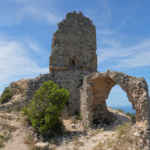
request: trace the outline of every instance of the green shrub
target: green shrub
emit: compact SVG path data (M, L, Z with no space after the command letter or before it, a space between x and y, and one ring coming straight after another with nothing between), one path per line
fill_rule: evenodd
M115 109L121 113L125 113L122 109L118 108L119 109Z
M7 89L6 87L0 98L0 104L6 103L12 98L13 94L11 88L7 87Z
M35 93L30 104L24 108L24 113L27 115L28 119L32 125L36 130L36 131L42 135L47 136L54 136L57 134L61 133L62 129L62 123L60 119L61 113L64 108L65 105L69 98L69 91L63 88L59 88L59 86L52 81L46 81L48 82L44 82L43 84Z
M126 113L126 115L128 115L131 119L132 123L135 123L136 121L136 114L132 113L128 113L130 112Z

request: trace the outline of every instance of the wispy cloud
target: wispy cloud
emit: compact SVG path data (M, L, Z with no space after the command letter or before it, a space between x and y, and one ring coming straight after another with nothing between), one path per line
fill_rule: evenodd
M115 66L121 68L123 67L128 68L144 67L150 66L150 58L149 60L150 56L150 48L149 46L149 51L143 51L142 53L142 51L138 53L138 52L134 55L129 57L129 58L124 59L120 61L119 65Z
M36 60L30 57L29 53L33 51L31 50L35 51L34 48L25 47L25 45L19 41L4 39L5 38L0 38L0 52L1 50L0 57L0 66L1 74L0 79L1 85L3 84L7 84L15 79L19 79L16 77L31 77L37 75L41 73L47 73L48 71L48 67L44 68L39 65Z
M60 16L56 15L57 14L53 11L50 11L40 8L32 6L26 6L26 8L25 6L23 10L22 8L22 13L24 16L28 16L32 17L32 18L37 20L42 21L42 20L49 23L50 24L54 25L59 22L62 18Z
M102 64L109 63L109 61L113 62L113 61L117 62L115 63L110 64L110 68L130 68L141 67L150 66L150 60L146 58L150 57L150 39L145 39L141 41L130 46L125 46L122 41L113 39L114 38L110 39L105 37L102 41L102 46L98 51L99 63Z
M55 25L60 21L61 17L61 15L57 13L55 12L57 12L54 6L53 5L53 0L47 1L49 0L45 0L45 4L46 3L51 7L47 8L43 6L45 5L40 5L44 2L41 0L37 0L39 1L33 0L32 1L26 0L17 0L13 1L7 1L6 4L3 2L6 6L7 8L8 9L4 9L2 4L0 7L0 13L3 15L0 15L0 26L10 26L20 24L26 19L31 19L35 21L38 21L43 23L43 21L51 25ZM13 5L16 7L11 7L9 6ZM10 11L5 11L8 10Z
M96 33L98 34L96 35L102 36L113 35L114 33L115 32L109 29L97 29Z

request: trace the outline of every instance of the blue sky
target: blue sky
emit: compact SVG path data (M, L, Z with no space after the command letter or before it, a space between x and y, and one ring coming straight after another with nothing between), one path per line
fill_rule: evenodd
M49 57L51 49L51 42L53 33L57 30L57 23L63 19L66 13L74 10L83 12L87 16L91 18L96 26L97 34L97 44L98 66L98 70L102 72L106 71L108 69L124 72L130 75L140 77L144 77L150 85L150 33L150 9L149 11L150 1L146 0L128 0L124 1L118 0L81 0L28 0L7 0L1 1L0 10L0 71L0 92L11 82L23 78L29 78L34 77L40 74L48 72ZM125 95L120 89L119 87L115 87L112 91L110 96L111 100L110 102L120 106L129 104Z

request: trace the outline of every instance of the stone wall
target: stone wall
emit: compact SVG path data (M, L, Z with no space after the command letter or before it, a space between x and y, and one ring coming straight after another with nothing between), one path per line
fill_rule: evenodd
M66 110L69 115L73 115L81 113L80 112L80 89L82 85L83 79L85 75L89 74L89 72L84 72L76 70L72 71L66 71L62 72L62 71L54 73L53 71L53 81L62 87L68 89L70 93L70 98L66 108Z

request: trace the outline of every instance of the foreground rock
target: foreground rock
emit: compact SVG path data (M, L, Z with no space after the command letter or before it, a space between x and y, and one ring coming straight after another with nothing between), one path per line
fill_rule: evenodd
M48 150L49 148L49 143L40 142L35 144L35 148L39 150Z

